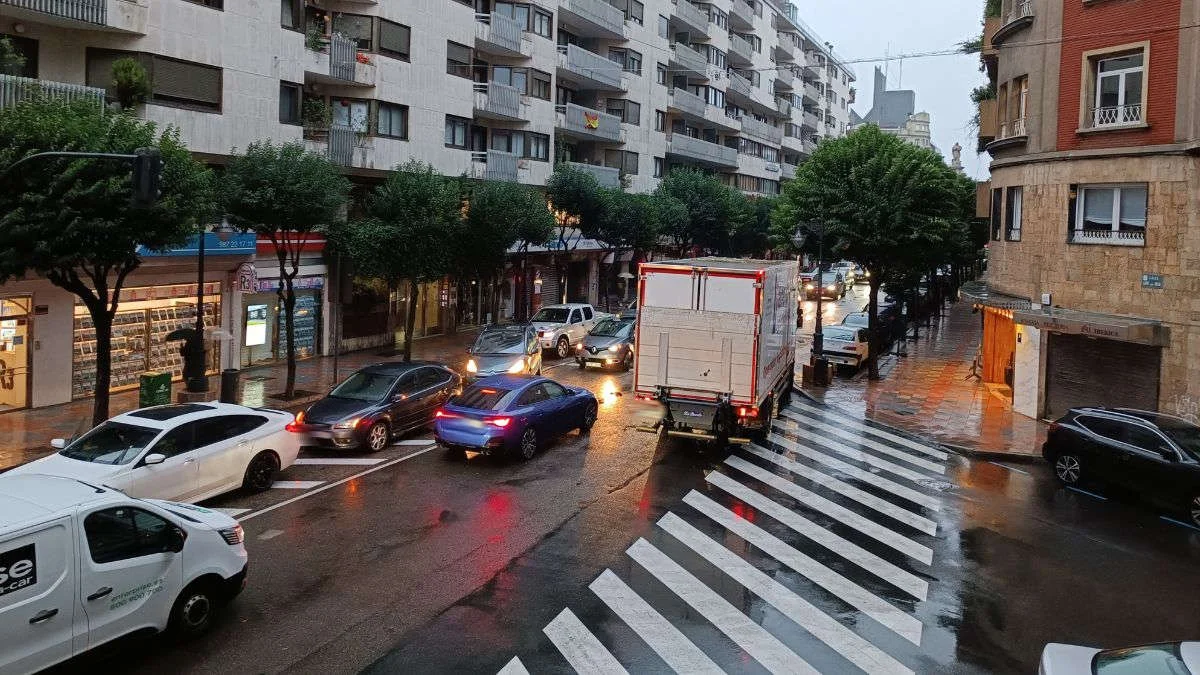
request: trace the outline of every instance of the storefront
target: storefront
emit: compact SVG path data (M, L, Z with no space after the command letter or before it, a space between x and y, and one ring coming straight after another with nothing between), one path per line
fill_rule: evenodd
M253 291L242 295L242 340L240 368L283 361L287 358L286 313L282 308L278 290L282 282L278 279L258 279L253 287ZM297 276L293 283L295 302L293 314L294 346L297 358L307 358L321 353L323 342L323 311L325 276Z
M1016 343L1016 332L1011 310L985 306L981 308L983 313L983 331L980 355L981 377L984 382L1009 386L1013 386L1014 359Z
M0 412L24 408L30 404L29 373L30 318L32 301L31 296L0 297Z

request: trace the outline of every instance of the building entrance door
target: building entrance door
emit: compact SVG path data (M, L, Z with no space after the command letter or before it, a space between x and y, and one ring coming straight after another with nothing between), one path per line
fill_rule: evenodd
M19 409L27 407L29 402L29 340L31 334L29 320L32 298L27 297L0 298L0 412Z

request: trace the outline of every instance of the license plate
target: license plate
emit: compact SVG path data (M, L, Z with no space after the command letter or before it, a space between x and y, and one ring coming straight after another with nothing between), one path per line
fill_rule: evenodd
M485 425L480 421L472 419L466 419L465 422L468 427L477 429L481 428Z

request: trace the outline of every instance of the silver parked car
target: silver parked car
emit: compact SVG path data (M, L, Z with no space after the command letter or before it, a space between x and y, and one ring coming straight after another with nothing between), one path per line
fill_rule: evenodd
M615 366L627 371L632 367L634 358L633 344L634 340L634 322L629 320L615 319L605 319L598 323L585 337L577 349L576 360L580 369L584 369L589 365L596 365L603 368Z
M542 352L538 339L537 331L530 324L515 324L511 325L493 325L485 327L468 350L470 357L466 366L467 377L471 380L501 374L528 375L540 375L542 367Z
M1039 675L1122 675L1135 673L1139 675L1200 675L1200 642L1193 641L1163 643L1116 649L1102 649L1054 643L1046 644L1039 665Z

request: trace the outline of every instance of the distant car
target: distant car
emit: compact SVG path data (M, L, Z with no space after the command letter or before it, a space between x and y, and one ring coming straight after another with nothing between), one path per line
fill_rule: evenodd
M627 371L632 367L634 359L633 348L635 323L631 320L605 319L598 323L585 337L577 349L576 360L580 369L584 369L589 365L596 365L603 368L615 366Z
M591 429L597 419L598 405L595 396L585 389L568 387L546 378L528 379L505 375L483 379L469 386L436 412L435 437L440 444L454 451L470 449L487 453L508 453L526 460L532 458L542 443L576 429L583 433Z
M590 304L576 303L544 306L531 318L530 322L536 330L542 348L553 351L560 359L570 356L574 347L580 343L587 331L591 329L599 319L609 316L596 311Z
M1124 675L1128 674L1147 675L1200 675L1200 642L1193 641L1163 643L1116 649L1102 649L1054 643L1045 645L1039 665L1039 675Z
M637 300L635 299L619 313L619 318L626 320L636 320L638 308Z
M857 267L854 263L847 261L840 261L832 266L831 271L842 276L845 285L852 286L856 281Z
M72 478L119 489L133 497L195 502L241 487L256 491L269 489L278 471L295 463L302 437L294 431L291 413L213 402L150 407L115 416L70 443L58 438L50 442L59 452L13 469L10 473L42 474Z
M869 312L857 312L845 315L840 325L855 328L867 328L869 325Z
M823 299L839 300L845 295L846 285L843 277L839 273L832 271L827 271L819 275L821 285L820 294ZM816 287L818 275L814 273L806 278L809 280L803 282L803 295L806 300L811 300L817 297L818 291ZM807 275L801 275L802 280Z
M857 369L867 360L869 353L869 345L867 337L867 329L839 325L823 327L823 349L822 354L829 362L850 368Z
M310 441L317 445L342 449L362 448L372 452L380 451L389 446L393 438L411 430L427 426L433 419L435 411L462 387L462 377L445 365L422 362L397 363L378 363L360 369L341 382L328 395L297 415L295 427L307 434Z
M1051 465L1058 480L1069 487L1090 480L1129 488L1156 505L1185 515L1193 525L1200 527L1200 427L1181 418L1160 413L1127 409L1099 408L1076 408L1050 425L1046 442L1043 446L1043 456Z
M542 351L536 331L531 325L524 324L486 326L480 333L468 351L470 355L466 365L467 377L472 380L499 374L540 375L542 367Z
M869 284L870 280L870 272L863 267L855 264L854 274L855 282L857 284Z

